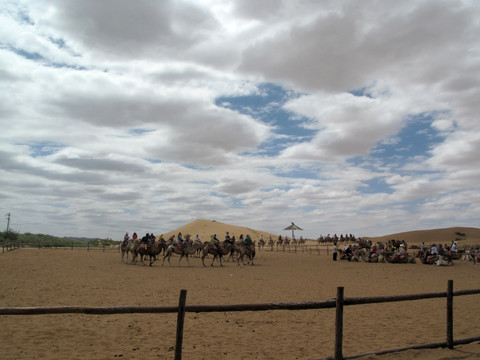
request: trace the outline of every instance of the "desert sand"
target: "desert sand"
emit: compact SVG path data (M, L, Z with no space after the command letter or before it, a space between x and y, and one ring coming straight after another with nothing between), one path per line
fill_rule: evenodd
M187 289L187 305L232 304L320 301L335 298L338 286L345 287L345 297L384 296L446 291L448 279L454 280L454 290L480 289L480 265L457 260L453 266L443 267L420 264L380 264L333 261L326 251L294 253L258 250L254 266L240 266L232 262L203 267L199 258L192 258L190 268L186 262L178 263L178 256L172 259L172 266L162 266L160 261L151 266L122 264L119 251L95 251L60 249L19 249L0 255L0 307L71 306L177 306L181 289ZM57 315L0 316L0 359L173 359L176 327L176 314L140 314L102 315L65 314ZM186 313L183 346L183 359L318 359L334 355L335 309L240 312L228 313ZM412 345L445 341L446 329L445 298L381 304L349 306L345 307L343 352L344 356ZM480 295L454 297L454 339L480 336ZM480 359L480 341L468 344L456 346L454 350L444 349L411 350L379 356L367 355L361 359ZM226 230L233 234L252 230L214 222L224 227L212 229L222 238ZM204 234L199 228L179 229L185 233L206 235L213 230L207 227ZM475 236L466 234L469 242L475 241ZM205 220L196 225L207 225Z

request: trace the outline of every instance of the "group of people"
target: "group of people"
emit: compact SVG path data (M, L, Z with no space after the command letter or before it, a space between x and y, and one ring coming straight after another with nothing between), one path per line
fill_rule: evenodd
M457 252L457 245L455 241L453 241L451 245L451 246L438 244L438 246L434 243L428 249L425 245L423 241L420 247L423 255L422 262L427 262L428 257L434 255L445 257L450 263L451 259L451 253L453 253Z
M124 236L123 243L122 241L122 246L126 246L127 243L130 239L129 233L127 231L126 234ZM138 237L137 233L135 231L132 236L132 239L136 240Z
M190 242L188 234L185 239L180 231L177 236L171 235L168 242L173 243L176 239L177 244L183 248L189 245ZM141 243L147 244L156 242L156 236L152 233L147 233L143 238L142 236ZM244 237L242 233L238 239L238 243L248 245L246 246L250 246L254 243L251 238L248 234ZM220 245L220 240L218 239L216 234L212 234L209 243L216 246ZM235 236L230 236L228 231L226 232L225 241L229 242L233 245L236 241ZM126 231L122 245L125 246L130 239L129 233ZM198 234L197 234L194 241L198 243L202 243ZM132 239L137 240L138 236L136 232L132 235ZM163 238L163 234L159 236L161 241Z
M358 247L355 241L353 245L344 244L342 253L341 260L346 260L351 261L355 251L359 248ZM381 243L373 244L369 247L369 252L367 256L368 259L375 257L380 249ZM407 253L406 248L406 244L403 240L399 245L394 255L398 257L405 256ZM337 242L335 242L333 246L333 261L337 261L339 251Z

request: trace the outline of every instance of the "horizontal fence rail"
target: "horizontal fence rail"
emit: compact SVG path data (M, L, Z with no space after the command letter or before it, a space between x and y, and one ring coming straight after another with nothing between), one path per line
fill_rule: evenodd
M77 249L91 251L89 250L114 251L120 251L120 244L105 245L103 244L92 244L89 242L82 242L67 240L61 240L57 241L37 239L26 242L19 240L4 244L1 244L2 248L2 252L9 251L20 248L25 249L31 248L38 249L44 248L45 249L70 249L72 250Z
M332 359L336 360L351 359L374 354L378 355L415 349L446 347L452 348L456 345L464 344L480 340L480 336L453 340L453 297L480 294L480 289L463 290L453 291L453 280L448 280L447 292L375 297L365 297L343 298L343 287L337 288L337 297L331 300L308 302L283 303L236 304L228 305L186 305L186 290L180 290L179 306L141 306L86 307L76 306L36 307L0 307L0 315L37 315L60 314L87 314L94 315L148 313L178 313L175 355L176 360L181 359L181 352L183 337L183 328L184 316L186 312L197 313L221 312L263 311L286 310L306 310L336 308L335 339L335 356L321 359L323 360ZM447 298L447 312L446 341L428 344L422 344L387 350L379 350L374 352L344 356L342 352L343 338L343 308L346 306L429 299L434 298Z

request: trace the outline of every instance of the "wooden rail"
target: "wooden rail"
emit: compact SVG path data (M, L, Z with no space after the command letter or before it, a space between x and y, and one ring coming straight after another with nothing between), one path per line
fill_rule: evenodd
M175 353L175 360L180 360L182 355L183 332L185 312L201 313L206 312L228 312L251 311L296 310L304 310L336 308L334 356L321 359L323 360L332 359L336 360L351 359L374 354L378 355L414 349L419 349L445 347L452 348L456 345L464 344L480 340L480 336L454 340L453 335L453 300L455 296L460 296L480 294L480 289L453 291L453 280L448 280L447 292L376 297L344 298L344 287L338 287L336 299L311 302L285 303L242 304L224 305L186 305L186 290L180 290L179 306L161 307L156 306L152 307L122 306L112 307L82 307L72 306L50 307L6 307L0 308L0 315L34 315L57 314L70 314L75 313L100 315L105 314L159 313L177 313L177 323ZM343 343L343 310L344 306L358 305L438 298L447 298L447 310L446 341L427 344L414 345L395 349L379 350L369 353L344 356L342 351Z

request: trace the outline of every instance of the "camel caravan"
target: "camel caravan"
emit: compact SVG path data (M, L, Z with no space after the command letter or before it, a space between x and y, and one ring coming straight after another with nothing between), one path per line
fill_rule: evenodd
M249 264L254 265L253 261L255 256L255 244L248 234L244 239L242 234L238 241L234 237L230 237L227 231L224 242L221 242L217 239L216 234L211 236L210 242L201 242L198 237L193 241L188 233L184 238L180 232L175 240L174 234L166 241L161 234L158 239L152 234L147 234L140 240L135 232L131 238L130 238L127 232L121 245L121 259L122 263L126 263L135 264L138 258L143 265L146 265L144 259L148 258L151 267L159 257L163 255L162 267L166 261L171 265L170 259L173 254L180 255L178 263L180 264L184 257L190 267L189 257L193 256L197 257L201 257L202 265L205 266L205 258L209 255L213 256L210 266L214 266L215 259L219 262L220 266L223 266L222 260L231 261L236 261L238 265L243 264ZM128 263L128 257L131 253L131 259Z

